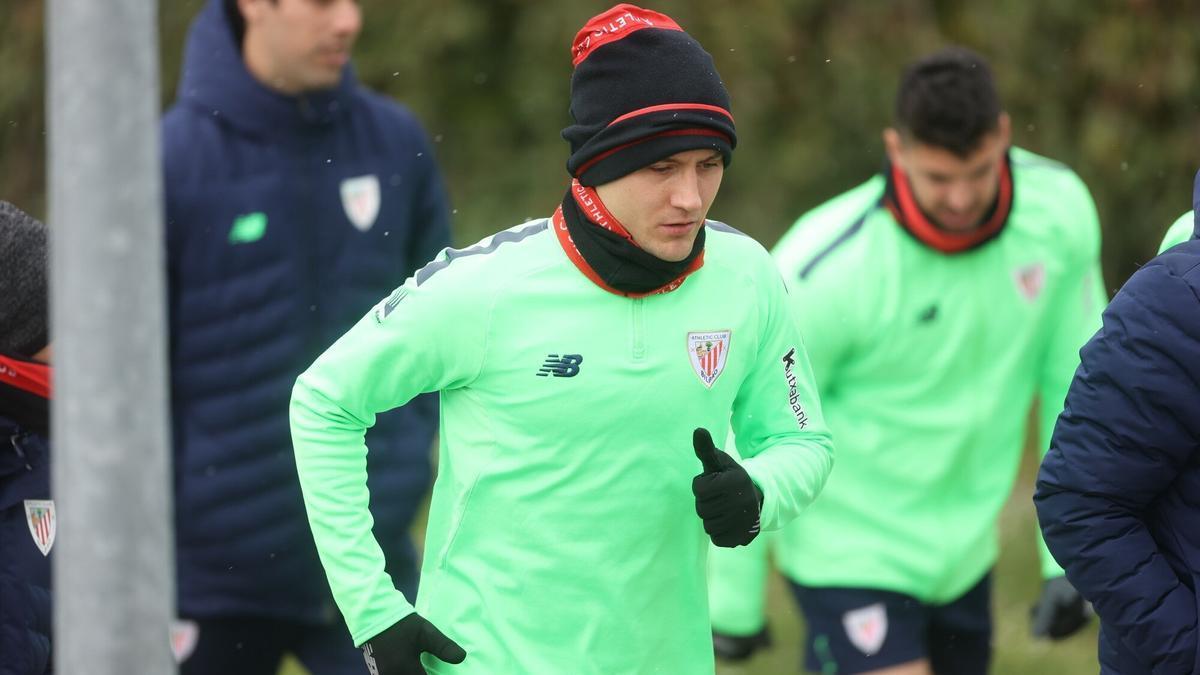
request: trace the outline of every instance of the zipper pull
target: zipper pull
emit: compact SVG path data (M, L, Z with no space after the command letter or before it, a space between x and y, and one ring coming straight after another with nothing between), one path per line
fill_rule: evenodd
M23 438L23 434L18 433L10 436L10 442L18 457L26 461L24 462L26 470L31 471L33 468L27 460L27 456L22 449L17 439Z

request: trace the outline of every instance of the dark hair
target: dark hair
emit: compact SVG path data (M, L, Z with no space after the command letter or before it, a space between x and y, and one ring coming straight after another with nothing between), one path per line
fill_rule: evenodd
M900 129L921 142L946 149L961 157L967 157L977 148L985 135L997 129L1002 109L990 67L980 54L961 47L949 47L919 59L905 69L896 98L895 111L896 124Z
M245 20L238 7L238 0L223 0L226 17L236 45L241 48L245 30Z

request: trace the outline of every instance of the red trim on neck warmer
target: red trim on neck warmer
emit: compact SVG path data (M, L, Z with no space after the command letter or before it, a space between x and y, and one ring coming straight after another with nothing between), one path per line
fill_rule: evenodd
M8 385L46 399L50 398L51 369L49 365L31 361L21 360L0 355L0 385Z
M552 218L552 226L559 242L567 256L576 267L591 281L604 290L623 297L640 298L669 292L679 288L688 276L702 267L704 259L703 250L679 277L656 289L642 293L625 292L608 285L584 258L571 238L560 205L555 211ZM603 203L594 189L580 184L574 179L571 188L573 197L589 224L604 228L626 239L634 246L638 246L627 230L611 213Z
M571 185L572 195L581 212L585 215L590 222L614 233L629 241L631 244L640 248L626 228L611 213L603 203L594 188L584 186L575 178Z
M892 165L890 178L894 189L895 199L885 199L886 205L900 225L925 245L944 253L959 253L978 246L997 235L1004 225L1011 211L1013 191L1012 178L1008 162L1005 158L1001 163L1000 182L995 210L987 221L968 231L962 232L953 232L940 227L929 220L917 203L906 175L898 166Z

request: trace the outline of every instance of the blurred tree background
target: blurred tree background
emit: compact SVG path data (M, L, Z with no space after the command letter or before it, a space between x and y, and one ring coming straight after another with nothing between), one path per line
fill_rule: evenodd
M951 0L661 0L650 5L671 15L710 50L731 93L740 140L734 162L711 214L772 245L800 213L875 173L884 158L879 131L890 122L892 100L902 64L941 46L957 42L982 52L994 66L1018 144L1073 166L1094 192L1104 231L1104 269L1110 293L1153 254L1167 225L1190 207L1191 183L1199 164L1200 64L1200 4L1190 0L999 0L971 3ZM362 0L366 22L354 59L361 81L404 102L422 119L433 140L453 200L456 244L468 244L489 233L552 212L567 184L567 146L558 133L568 123L569 43L584 20L612 4L601 0ZM45 161L43 6L42 0L3 0L0 16L0 196L44 217ZM1004 552L997 587L997 672L1095 673L1094 630L1062 647L1028 641L1025 614L1037 591L1029 495L1032 464L1028 462L1019 488L1005 515ZM162 104L173 101L187 25L204 0L168 0L160 4ZM793 643L771 655L726 673L792 672L797 656ZM783 592L771 604L781 643L790 643L796 619Z
M947 43L961 43L982 52L994 65L1018 144L1071 165L1092 188L1103 223L1105 272L1110 292L1152 254L1166 225L1190 207L1191 180L1200 163L1198 136L1200 43L1194 39L1200 4L1186 0L1001 0L969 3L952 0L742 0L661 0L652 6L671 15L710 50L731 92L740 145L712 214L771 245L800 213L876 172L884 157L878 131L889 122L898 73L905 62ZM426 0L419 2L362 0L366 21L355 57L359 76L368 85L396 97L417 112L434 140L455 208L456 243L465 244L523 220L548 215L565 190L567 146L558 133L568 123L569 41L585 20L611 4L600 0ZM0 195L44 216L44 68L41 0L4 0L0 22ZM204 0L168 0L160 5L163 105L173 100L187 24Z

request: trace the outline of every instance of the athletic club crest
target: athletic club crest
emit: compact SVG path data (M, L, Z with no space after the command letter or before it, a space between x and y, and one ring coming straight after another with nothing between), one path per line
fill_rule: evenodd
M843 626L852 644L866 655L871 656L878 652L882 646L886 637L888 626L886 607L882 602L846 612L843 616Z
M1025 299L1030 302L1035 301L1043 290L1045 279L1045 269L1043 264L1039 262L1021 267L1016 270L1014 275L1018 288Z
M724 369L729 351L731 336L731 330L706 332L690 332L687 336L687 346L691 364L702 382L706 387L711 388L714 382Z
M340 186L340 192L343 206L346 216L356 228L363 232L368 231L373 225L379 212L381 201L380 183L376 175L372 174L343 180Z
M44 556L48 556L54 542L56 534L56 519L54 503L52 500L24 500L24 505L28 527L35 544Z
M199 628L197 622L190 620L178 619L171 622L170 629L170 638L171 648L176 664L182 664L191 656L197 646L199 634Z

